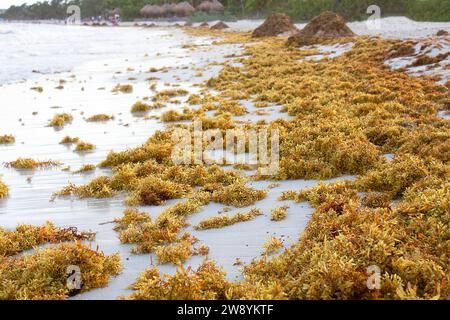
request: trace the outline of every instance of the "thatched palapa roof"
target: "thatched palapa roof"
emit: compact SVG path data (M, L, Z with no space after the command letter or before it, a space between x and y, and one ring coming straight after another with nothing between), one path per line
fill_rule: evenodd
M177 4L176 3L175 10L175 14L178 16L188 16L194 13L195 12L195 8L189 3L185 1Z
M161 6L153 5L145 5L141 10L140 12L142 16L146 17L150 17L154 18L163 16L165 15L165 11Z
M211 1L204 1L199 5L197 6L197 10L208 12L211 12L224 11L225 8L224 7L219 1L215 0Z

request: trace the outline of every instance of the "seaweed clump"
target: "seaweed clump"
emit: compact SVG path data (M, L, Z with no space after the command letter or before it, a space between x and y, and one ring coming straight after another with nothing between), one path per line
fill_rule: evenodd
M198 192L188 197L186 201L177 203L166 209L153 221L148 213L140 212L135 209L125 209L123 217L115 220L116 225L115 229L119 234L119 238L122 243L132 243L138 245L131 250L135 253L145 253L157 251L161 261L168 262L179 263L185 260L192 255L202 254L206 254L205 249L202 245L197 250L191 246L198 241L187 233L181 236L180 233L187 225L186 220L187 217L197 212L210 201L208 193L202 192ZM175 245L166 247L164 246L175 243Z
M5 197L9 194L9 189L7 185L1 180L1 175L0 178L0 199L1 199Z
M279 221L284 220L287 216L287 212L289 208L289 206L281 206L271 210L271 220L275 221Z
M181 89L165 89L167 90L163 90L156 93L153 98L154 101L159 101L166 102L170 100L172 98L178 96L184 96L188 94L189 93L187 90Z
M42 93L44 91L43 87L39 86L34 86L36 87L32 87L29 89L40 93Z
M78 141L76 145L75 150L76 152L91 151L96 149L96 146L94 144L86 142L80 141Z
M82 165L77 171L74 172L77 173L83 173L93 171L96 169L96 166L92 164L84 164L86 165Z
M5 257L0 257L0 300L16 300L20 299L33 300L48 300L65 299L77 293L106 286L111 277L118 275L121 270L120 258L118 254L107 256L100 252L91 249L87 246L80 243L72 243L44 249L39 249L31 254L26 254L14 259L9 259ZM81 272L81 289L72 289L67 285L68 277L67 271L73 266L77 266Z
M15 142L15 137L12 135L3 135L1 136L0 137L0 144L10 144Z
M167 200L179 198L187 192L188 190L184 185L174 182L166 180L163 180L157 177L151 176L143 179L138 182L137 186L131 195L126 200L127 205L161 205Z
M59 143L62 144L75 144L79 142L80 140L80 138L76 137L65 136Z
M39 161L29 158L19 158L14 161L9 162L5 163L5 167L10 167L18 169L32 169L50 167L58 166L60 163L56 161L51 160L45 161Z
M50 120L49 126L56 127L62 127L68 123L70 123L73 121L73 117L71 114L65 113L58 113L60 114L55 114L51 121Z
M229 26L225 23L222 21L220 21L210 27L211 30L221 30L229 28Z
M278 129L280 133L280 171L272 178L281 179L316 178L323 179L349 174L358 175L357 180L320 184L307 190L286 192L282 198L309 202L315 211L299 241L279 255L269 260L265 256L249 264L244 271L244 282L226 285L228 289L224 295L221 287L205 293L203 284L209 273L199 275L182 273L171 279L163 277L154 269L143 275L135 286L135 298L186 298L193 297L253 299L445 299L449 293L449 235L447 226L449 219L448 147L449 127L446 121L435 116L438 111L447 109L449 98L447 89L428 78L415 78L385 67L383 58L396 41L377 38L353 37L351 49L339 57L314 61L304 59L311 51L286 47L284 39L270 38L246 47L241 67L225 65L219 75L207 81L206 85L217 91L220 98L192 97L193 102L203 104L199 113L183 112L182 116L197 117L209 110L219 110L218 102L231 98L235 101L250 98L260 105L281 105L292 119L278 119L267 124L269 129ZM136 243L135 252L153 252L159 247L171 244L176 253L181 246L187 216L196 212L210 200L239 207L252 204L265 196L264 191L246 187L242 178L235 172L205 166L175 165L170 161L174 145L170 138L172 131L168 129L157 133L141 146L121 152L111 152L101 165L113 169L113 176L96 181L98 189L87 189L87 194L111 194L127 192L140 202L139 194L151 177L159 179L158 183L166 188L165 180L175 184L180 197L187 197L186 201L169 208L154 220L138 215L146 220L119 226L118 232L121 242ZM241 125L222 116L202 119L207 128L217 128L221 130ZM381 287L375 291L367 287L367 268L374 265L381 269ZM225 36L225 41L248 41L248 35ZM384 153L395 154L394 161L385 161ZM152 190L150 199L163 203L165 197L155 197ZM328 45L349 40L326 39ZM186 290L185 282L194 287L193 291ZM360 192L368 192L362 200Z
M253 204L263 199L267 196L267 192L263 190L259 190L249 187L248 187L241 183L236 183L216 190L212 195L212 200L216 202L237 207L245 207Z
M421 190L410 194L411 200L402 201L397 209L384 208L370 209L360 207L360 198L321 198L325 202L317 203L317 209L298 243L270 261L261 260L253 262L245 268L246 284L262 282L263 287L245 296L250 299L260 298L262 293L274 290L275 284L281 288L281 297L292 299L374 299L378 298L399 299L409 299L445 297L449 294L448 279L448 258L444 253L448 248L448 235L435 228L449 217L442 210L448 202L442 188L435 190ZM381 270L381 286L378 290L370 291L366 284L368 277L366 270L370 265L377 265ZM425 194L432 197L425 207L418 202ZM426 213L427 218L418 212ZM424 232L430 235L425 237Z
M239 222L243 222L252 220L258 216L262 215L261 209L252 209L246 213L240 212L232 216L225 214L214 216L201 221L199 224L194 227L197 230L204 230L208 229L221 228L235 224Z
M133 92L133 86L129 84L117 84L112 90L112 92L117 93L119 92L124 93L128 93L128 94Z
M364 191L374 191L383 192L389 195L389 198L394 199L402 196L407 189L412 185L432 175L441 176L445 176L448 169L440 163L435 161L427 161L413 155L398 155L391 162L381 165L368 172L367 174L358 178L357 183L360 189Z
M54 197L59 196L66 196L75 195L81 198L107 198L111 197L115 195L115 191L109 186L110 178L105 176L100 176L95 178L85 185L77 186L71 183L54 194Z
M95 234L91 232L80 232L75 228L58 228L48 221L44 226L19 225L16 229L11 231L0 228L0 300L17 300L22 299L29 300L34 299L38 300L65 299L77 293L106 286L110 278L122 272L119 254L108 256L97 250L93 250L81 241L90 241L95 238ZM69 277L74 267L78 268L80 277L79 287L68 286ZM49 248L43 249L37 247L48 243L56 245ZM29 254L26 250L38 248Z
M137 280L131 287L131 288L137 291L126 298L134 300L198 300L227 299L233 295L229 291L233 285L225 279L225 273L218 268L212 261L205 261L194 271L190 268L179 267L174 275L160 275L158 268L151 268L142 273Z
M264 255L270 255L276 253L283 248L283 244L280 238L276 237L272 237L264 244L263 249L264 247Z
M311 20L303 29L288 39L288 45L293 45L298 46L314 44L327 39L350 37L356 36L355 35L352 30L346 25L346 21L338 14L330 11L325 11Z
M130 243L138 245L132 249L132 252L137 253L145 253L152 252L159 246L176 242L180 239L178 235L179 233L186 225L182 218L167 214L160 215L154 222L147 213L140 213L133 209L126 209L123 218L115 220L116 224L115 230L119 232L119 238L122 243Z
M251 37L259 37L276 36L280 34L287 33L294 33L298 31L298 30L293 23L291 18L287 14L281 13L273 13L265 20L263 24L254 30Z
M76 228L57 228L54 224L47 222L44 226L18 225L14 231L10 231L0 228L0 256L12 256L23 251L48 243L56 243L80 240L93 240L96 234L89 232L78 232Z
M146 112L153 109L159 108L161 107L159 104L155 103L154 105L150 105L141 101L137 101L131 108L131 112L133 113Z
M114 117L113 115L101 114L96 114L98 115L94 115L86 119L86 121L91 122L100 122L112 120L114 119Z
M157 246L155 249L155 253L157 257L159 263L163 264L168 263L172 263L176 265L181 265L194 255L207 255L210 249L203 245L201 245L198 249L193 246L198 242L198 239L192 236L188 233L185 233L182 237L180 241L174 244L169 245Z

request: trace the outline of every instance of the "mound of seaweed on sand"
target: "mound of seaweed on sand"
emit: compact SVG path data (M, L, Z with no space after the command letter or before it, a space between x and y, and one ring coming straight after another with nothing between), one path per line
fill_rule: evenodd
M281 13L274 13L269 16L264 22L264 23L254 30L251 37L255 37L276 36L285 33L294 33L298 32L298 30L293 23L291 18L287 14Z
M223 22L221 21L218 22L212 26L211 27L210 29L215 30L221 30L229 28L229 26Z
M322 40L347 37L351 37L355 35L351 29L346 25L346 21L338 14L330 11L325 11L318 16L314 17L303 29L288 39L288 45L300 46L313 44L321 42Z

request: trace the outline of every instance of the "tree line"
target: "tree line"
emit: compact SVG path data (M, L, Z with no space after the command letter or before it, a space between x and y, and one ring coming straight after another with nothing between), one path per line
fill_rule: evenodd
M348 20L356 20L368 18L367 9L370 5L376 4L380 7L382 16L401 15L407 16L415 20L436 21L450 21L450 0L221 0L227 9L226 16L233 16L237 18L250 17L263 17L273 12L286 12L296 21L305 21L310 19L325 10L331 10L339 13ZM58 19L63 19L67 16L66 12L68 5L78 5L81 9L82 18L103 15L111 9L120 8L123 20L132 20L140 17L139 11L145 4L159 4L171 2L180 2L184 0L52 0L50 1L43 1L30 5L12 6L2 14L2 18L13 20ZM203 0L190 0L190 4L197 5Z

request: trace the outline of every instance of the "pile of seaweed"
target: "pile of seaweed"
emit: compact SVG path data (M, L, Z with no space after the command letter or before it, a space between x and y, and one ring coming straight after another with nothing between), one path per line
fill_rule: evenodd
M207 256L209 250L187 231L187 219L212 201L234 207L245 207L256 204L266 197L266 191L247 186L248 179L268 179L257 174L249 178L237 171L222 168L218 165L176 164L171 160L177 142L172 139L175 126L158 131L141 146L118 152L111 152L99 166L112 169L112 175L96 177L86 185L69 185L59 192L58 196L68 196L106 198L122 193L127 194L125 201L129 206L160 205L171 199L184 199L167 208L154 221L149 214L128 208L121 219L115 219L115 227L121 242L134 244L133 253L155 253L160 263L170 262L181 266L173 276L161 275L155 266L143 272L132 287L136 291L128 298L135 299L445 299L450 293L449 253L450 248L449 151L450 123L436 116L437 112L449 109L450 95L448 89L429 78L413 78L401 72L387 69L384 64L385 54L400 41L354 36L352 49L337 58L317 61L305 59L312 51L287 48L284 39L271 37L246 47L240 67L227 63L217 76L208 80L199 94L190 96L187 102L197 107L165 115L164 121L201 120L205 129L226 130L232 128L257 129L261 128L278 129L280 136L280 171L269 178L276 180L299 179L323 179L355 174L356 180L321 184L308 190L293 190L284 193L279 200L307 201L316 210L298 242L276 257L262 256L244 267L244 281L229 282L220 268L207 259L198 269L184 268L182 264L195 255ZM231 116L244 114L240 100L251 100L259 105L278 104L291 116L291 120L278 119L269 123L240 123ZM196 229L207 229L248 221L260 213L256 210L231 216L217 217L201 222ZM369 268L374 266L380 271L380 286L372 289L367 286ZM224 42L252 40L241 34L224 35ZM159 94L161 101L170 98L173 93ZM286 213L279 212L272 216L281 220ZM193 131L193 124L185 123L183 127ZM393 160L387 160L385 153L393 154ZM211 110L217 111L213 116L205 116ZM337 39L328 38L323 41L331 43Z
M9 189L7 185L2 181L1 176L0 177L0 199L6 197L9 193Z
M298 46L309 45L321 42L325 39L333 39L347 37L351 37L355 35L351 29L346 25L346 21L338 14L330 11L325 11L318 16L314 17L303 29L288 39L288 45Z
M264 22L264 23L254 30L251 37L259 37L276 36L282 34L294 33L298 31L298 30L293 23L292 19L286 14L282 13L274 13L269 16Z
M221 30L229 28L229 26L225 23L222 21L220 21L218 22L212 26L211 25L210 29L215 30Z
M196 270L182 268L172 276L160 275L156 268L149 269L140 276L133 287L137 291L129 298L136 299L339 299L445 299L450 292L449 251L450 240L449 225L449 151L450 124L435 115L440 110L448 110L450 98L448 90L431 79L410 77L400 72L388 70L383 65L384 55L397 41L362 37L353 39L355 44L351 50L338 58L313 61L303 59L310 52L286 47L283 39L271 38L246 48L242 67L225 66L218 76L207 81L208 87L231 99L251 99L255 102L281 104L294 119L272 121L269 126L280 130L280 170L273 179L323 179L350 174L358 176L356 180L321 184L311 189L287 192L280 198L308 202L316 209L306 229L295 245L274 258L262 257L244 267L244 281L228 282L220 268L208 260ZM372 289L367 286L369 268L374 266L380 270L380 286ZM130 150L128 154L111 157L124 160L136 152ZM384 153L394 154L394 160L388 161ZM216 194L214 201L222 198Z
M96 235L90 232L79 232L74 228L58 228L49 222L42 226L20 225L14 230L6 230L0 227L0 300L9 300L32 299L42 300L65 299L77 293L106 286L111 278L121 272L120 258L118 254L107 256L98 250L94 250L81 242L93 240ZM79 277L73 285L67 285L71 272L76 272L80 270ZM47 248L38 248L46 244L56 244ZM31 253L24 253L30 249L37 249ZM75 265L76 269L72 269Z

